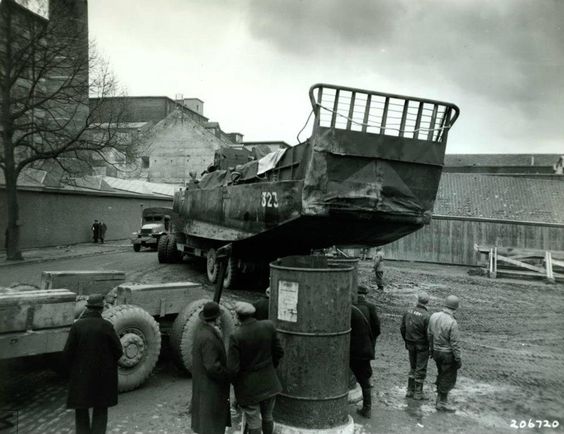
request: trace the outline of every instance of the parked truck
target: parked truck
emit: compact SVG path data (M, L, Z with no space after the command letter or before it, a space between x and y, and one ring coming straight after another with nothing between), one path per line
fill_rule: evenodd
M458 106L445 102L324 84L311 86L309 93L313 116L313 130L308 140L290 148L278 150L258 160L222 169L215 163L200 180L175 194L172 207L177 215L173 223L173 231L159 239L158 256L160 262L176 262L186 255L207 258L207 278L213 283L218 276L217 249L227 245L231 246L224 283L224 287L233 287L242 273L267 271L269 261L286 255L301 254L335 245L351 247L370 247L386 244L415 231L429 223L441 175L448 134L459 114Z
M137 232L133 233L133 237L131 241L135 252L139 252L142 247L148 247L156 251L160 237L169 233L171 222L171 217L173 210L170 208L152 207L143 209L142 214L141 229Z

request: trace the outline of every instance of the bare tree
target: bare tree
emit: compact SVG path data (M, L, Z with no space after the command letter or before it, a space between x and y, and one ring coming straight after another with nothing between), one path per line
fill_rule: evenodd
M108 98L119 96L118 86L106 63L89 49L86 1L77 0L51 0L45 14L33 13L14 0L1 0L0 5L0 167L4 175L7 203L6 251L8 259L22 259L20 244L20 226L17 187L17 179L25 167L38 167L42 162L53 161L65 171L72 171L78 161L88 164L95 158L105 160L112 149L126 154L131 152L127 144L119 140L119 128L126 109L115 101L109 103ZM95 103L89 104L89 95L96 96Z

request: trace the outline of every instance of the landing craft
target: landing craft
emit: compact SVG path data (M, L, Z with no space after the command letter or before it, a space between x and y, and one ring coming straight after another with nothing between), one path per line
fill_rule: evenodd
M264 267L273 259L289 255L301 254L335 245L357 247L376 246L386 244L418 230L430 221L443 165L448 133L460 113L456 105L445 102L317 83L308 91L314 117L312 134L307 140L293 147L277 151L257 160L223 170L214 170L175 194L173 208L177 215L173 233L160 238L158 259L162 262L175 262L185 254L206 257L208 279L213 283L217 278L217 250L226 245L231 245L224 286L231 287L241 272Z

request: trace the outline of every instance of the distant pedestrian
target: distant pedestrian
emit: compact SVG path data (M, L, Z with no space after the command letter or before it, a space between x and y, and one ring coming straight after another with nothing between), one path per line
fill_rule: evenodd
M447 411L452 412L456 410L448 405L448 394L456 384L457 373L461 366L461 355L459 343L459 329L454 315L459 306L459 298L453 295L450 295L446 298L443 311L432 314L429 321L428 334L430 346L430 350L437 366L437 394L436 409L440 411Z
M220 325L220 307L216 302L210 301L205 304L199 315L202 322L195 332L192 353L193 358L192 375L192 382L191 427L194 432L201 434L224 434L226 426L231 426L229 393L230 389L230 377L226 367L227 358Z
M257 320L264 320L269 319L269 315L270 293L270 287L267 287L265 291L265 296L253 304L256 310L254 316Z
M94 220L94 222L91 227L92 234L93 240L94 243L98 243L98 240L100 236L100 225L98 221L99 220Z
M102 221L100 221L99 224L99 237L101 241L101 243L104 243L105 236L107 228L106 224Z
M261 434L272 434L274 430L273 411L275 404L276 396L283 390L275 369L284 353L273 323L268 320L257 321L254 317L255 309L251 303L239 302L235 306L240 325L230 337L228 356L228 364L229 370L233 377L234 390L237 401L243 411L247 424L249 434Z
M350 360L350 367L357 381L360 385L362 390L363 402L362 408L357 410L358 414L366 418L370 418L372 405L371 394L371 384L370 379L372 375L371 360L375 360L375 346L377 337L380 335L380 321L374 304L367 301L365 297L368 292L367 288L363 286L358 286L358 299L357 303L352 305L351 310Z
M400 330L409 354L410 369L406 397L412 397L416 400L420 400L425 399L423 393L423 387L426 376L429 356L429 342L427 334L430 314L427 310L427 305L429 301L429 295L425 292L419 292L416 306L408 309L403 315Z
M118 401L118 361L122 355L122 345L111 323L102 318L103 304L103 295L94 294L89 297L86 306L86 310L82 317L73 324L70 330L64 350L63 356L70 373L67 407L75 410L76 434L102 434L106 432L108 413L108 407L115 406ZM93 408L91 420L89 410Z
M376 252L374 258L374 266L373 264L375 274L376 282L378 290L383 290L384 288L383 280L384 268L384 255L383 251L381 247L377 247Z

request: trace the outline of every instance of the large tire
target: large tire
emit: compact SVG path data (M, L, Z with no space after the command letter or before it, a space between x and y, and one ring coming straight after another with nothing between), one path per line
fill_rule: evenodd
M139 252L141 249L141 245L139 244L133 244L133 249L135 252Z
M180 368L190 373L192 369L192 350L194 339L194 333L197 327L202 323L199 314L202 310L204 305L211 300L201 299L188 304L178 315L173 324L170 334L170 344L172 349L175 362ZM227 350L229 337L232 333L234 329L234 319L230 310L222 305L220 305L221 317L221 327L223 335L224 344Z
M176 236L173 234L169 234L168 236L167 234L168 239L167 246L167 261L170 263L177 263L181 261L182 257L180 253L177 248L177 243Z
M169 240L168 235L163 235L159 238L157 250L158 250L158 259L159 263L168 263L168 242Z
M121 341L124 353L118 362L118 391L123 392L133 390L141 385L148 378L156 364L160 353L161 343L161 337L158 324L146 311L139 307L131 305L117 305L103 312L103 317L112 323Z
M241 274L239 269L237 266L237 260L232 256L230 256L227 263L227 266L224 278L223 287L227 289L234 289L239 282Z
M206 258L206 269L208 281L213 285L217 280L218 274L219 274L216 250L212 248L210 248L207 253Z

